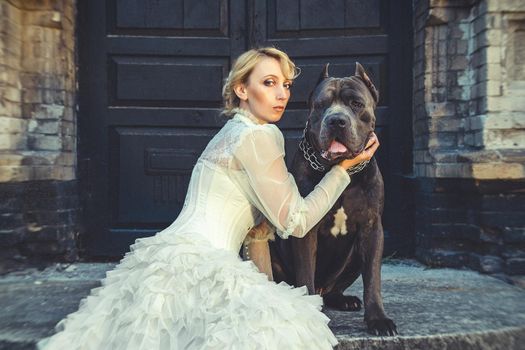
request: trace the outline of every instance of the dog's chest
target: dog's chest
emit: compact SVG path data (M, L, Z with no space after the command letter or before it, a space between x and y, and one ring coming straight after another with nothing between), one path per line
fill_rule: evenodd
M338 238L350 238L356 235L359 227L365 227L372 220L374 212L369 203L369 200L362 195L362 191L345 191L342 195L336 202L334 206L321 221L321 230L323 235Z
M343 206L340 207L340 208L336 210L335 214L333 214L332 225L329 230L330 234L336 237L339 235L345 236L348 233L347 222L348 217L345 211Z
M351 220L352 211L342 205L336 205L327 214L322 220L320 224L320 230L322 235L329 236L335 238L350 237L355 235L357 226L355 220Z

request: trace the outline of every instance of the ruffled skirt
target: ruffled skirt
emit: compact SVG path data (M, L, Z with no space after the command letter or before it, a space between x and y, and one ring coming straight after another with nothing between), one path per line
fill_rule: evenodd
M206 239L197 233L178 233L164 234L160 232L156 236L138 239L118 265L107 274L100 287L93 289L88 297L82 300L78 310L56 324L56 334L39 342L38 349L149 350L192 349L331 349L338 341L327 326L329 319L321 312L322 300L318 295L307 295L306 287L294 288L283 282L278 284L267 280L266 275L260 273L251 261L243 261L233 252L212 247Z

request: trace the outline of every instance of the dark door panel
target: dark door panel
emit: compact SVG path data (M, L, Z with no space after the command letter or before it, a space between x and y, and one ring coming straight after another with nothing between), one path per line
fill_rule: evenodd
M109 32L113 34L135 34L157 36L161 34L179 36L213 36L221 36L228 37L229 19L228 0L201 0L197 1L191 0L108 0L107 12L111 14L108 19Z
M198 158L211 138L215 133L215 129L155 128L117 127L114 133L115 140L110 140L115 144L119 151L110 163L119 167L114 170L118 181L111 196L111 201L115 214L113 218L113 225L118 227L135 226L163 228L167 219L174 218L174 213L181 211L192 170Z
M216 108L221 105L222 99L221 93L222 83L228 73L229 57L220 57L216 58L202 57L146 57L137 55L125 57L111 57L111 68L108 80L114 86L109 97L111 106L148 106L159 107L170 106L177 107L184 106L193 109L198 106Z

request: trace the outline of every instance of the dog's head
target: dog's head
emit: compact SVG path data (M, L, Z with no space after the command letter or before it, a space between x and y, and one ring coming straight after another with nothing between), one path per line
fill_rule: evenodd
M377 90L360 64L356 62L356 70L354 76L339 78L330 77L328 71L328 64L324 67L318 82L309 99L309 118L308 139L327 161L334 163L346 158L353 158L363 151L374 130L376 118L374 112L379 96Z

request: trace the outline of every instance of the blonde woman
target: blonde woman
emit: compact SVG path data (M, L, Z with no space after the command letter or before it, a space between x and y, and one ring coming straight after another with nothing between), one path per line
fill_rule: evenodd
M93 290L76 311L58 323L55 335L39 342L39 349L145 349L330 349L338 342L327 325L329 319L320 312L322 301L318 295L309 296L305 287L294 288L284 283L275 284L250 261L242 261L237 254L249 231L265 217L283 239L289 236L302 237L322 218L351 180L345 169L372 157L379 144L374 137L367 150L353 160L346 160L332 168L309 195L302 199L284 161L284 143L282 134L274 124L281 118L290 96L290 88L296 75L296 67L285 53L274 48L248 50L238 58L224 85L224 113L232 117L210 142L194 167L183 209L179 216L170 226L151 237L138 239L114 270L108 272L100 287Z

